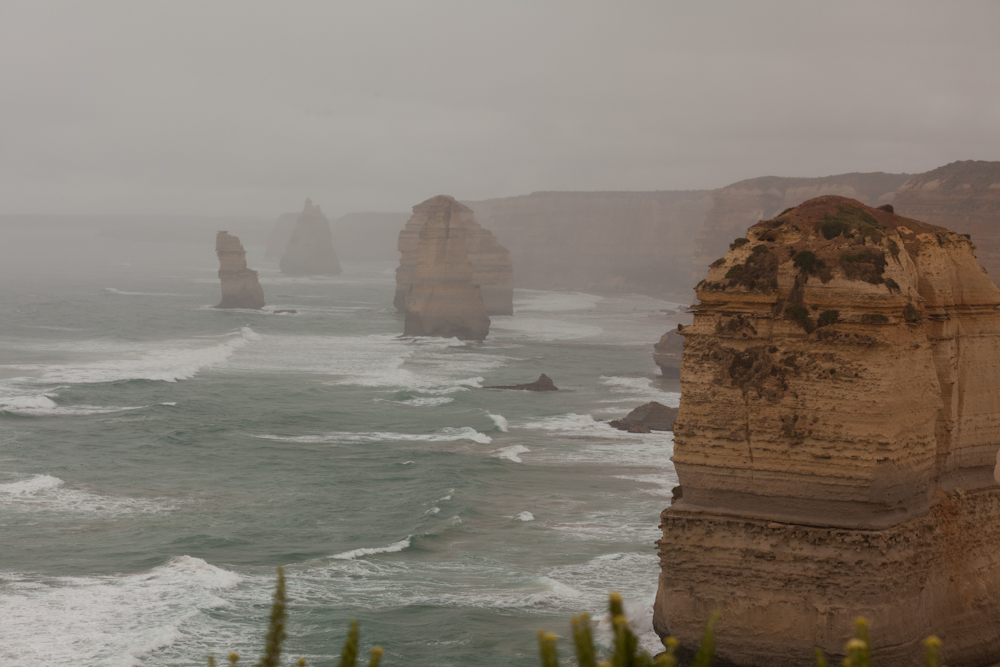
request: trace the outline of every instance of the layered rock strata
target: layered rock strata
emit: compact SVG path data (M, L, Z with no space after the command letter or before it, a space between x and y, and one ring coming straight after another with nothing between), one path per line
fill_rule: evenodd
M307 199L302 212L298 217L295 225L279 264L282 273L288 275L336 275L341 273L341 268L332 243L332 235L329 221L322 213L318 205L313 205L310 199Z
M216 251L220 264L218 275L221 281L222 301L215 307L224 309L235 308L260 309L264 306L264 297L262 288L259 283L257 272L248 268L245 258L246 252L238 237L229 234L225 231L218 231L216 239Z
M1000 489L993 477L1000 441L1000 330L1000 292L977 263L971 243L964 235L835 196L824 196L751 227L709 271L697 290L694 324L683 328L682 398L674 430L674 462L680 483L677 502L662 513L661 572L653 623L660 635L675 634L689 651L696 649L708 614L718 609L717 656L733 664L790 666L809 663L816 646L835 656L840 653L858 614L871 620L875 663L889 667L918 664L925 636L936 633L944 642L944 660L955 667L995 664L1000 656Z
M465 213L468 209L450 197L441 195L428 201L426 209L421 214L426 218L419 231L413 277L405 298L405 316L404 335L454 337L465 340L483 340L488 334L490 323L479 287L474 281L474 276L467 252Z
M914 177L900 187L893 202L898 213L934 224L945 226L958 232L970 234L977 247L977 257L996 283L1000 278L1000 162L974 161L955 162Z
M513 315L513 270L509 251L500 244L489 230L483 228L476 220L472 210L466 206L452 199L452 208L464 230L467 256L473 271L473 282L479 286L488 315ZM400 253L400 263L396 273L397 287L393 305L400 311L404 311L406 297L414 278L417 261L419 236L439 196L425 201L413 207L413 214L398 235L398 249Z

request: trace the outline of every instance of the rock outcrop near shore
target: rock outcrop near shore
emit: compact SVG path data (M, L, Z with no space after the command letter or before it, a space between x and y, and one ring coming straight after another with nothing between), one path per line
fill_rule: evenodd
M497 241L495 236L476 221L473 211L466 206L452 199L452 209L464 228L466 244L466 253L472 269L473 283L478 284L488 315L513 315L513 271L510 252ZM401 313L405 308L405 301L414 278L417 261L419 234L424 227L435 203L443 195L425 201L413 207L412 215L398 235L398 249L400 253L400 263L396 273L397 284L394 305Z
M893 204L897 213L949 228L957 232L970 234L980 262L988 271L994 282L1000 281L1000 162L974 161L959 161L911 178L897 191Z
M660 369L663 376L670 378L679 378L683 347L683 339L678 330L671 330L664 334L654 346L653 359Z
M539 392L554 391L559 391L550 377L543 373L539 377L536 381L530 383L514 385L492 386L487 386L483 389L519 390Z
M490 322L479 287L475 282L471 264L468 257L465 221L468 209L450 197L442 195L429 199L420 214L425 220L419 230L412 281L405 297L405 316L404 335L454 337L464 340L484 340L488 333Z
M221 281L222 300L215 308L228 309L233 308L260 309L264 306L264 294L258 280L257 272L248 268L245 258L246 252L238 237L229 234L225 231L218 231L216 239L216 251L220 264L218 275Z
M281 272L286 275L300 276L307 275L336 275L341 273L341 268L332 243L332 235L329 221L322 213L318 205L313 205L310 199L307 199L302 212L298 217L279 264Z
M1000 516L1000 488L994 478L1000 429L1000 292L976 261L972 243L962 234L835 196L823 196L751 227L698 285L694 324L683 328L682 397L674 431L673 459L682 490L676 503L662 513L661 572L654 616L656 632L678 636L684 647L696 649L708 615L718 609L717 656L738 665L800 666L813 660L815 646L838 656L858 614L871 620L875 663L887 667L919 664L922 638L933 633L944 639L944 661L954 666L994 664L1000 660Z
M617 429L632 432L673 431L673 423L676 419L678 412L678 408L671 408L658 402L654 401L635 408L621 419L609 421L609 425Z

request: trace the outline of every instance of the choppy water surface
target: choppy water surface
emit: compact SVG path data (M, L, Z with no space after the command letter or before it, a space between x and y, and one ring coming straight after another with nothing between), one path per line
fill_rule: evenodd
M383 645L388 665L535 665L535 630L548 628L565 636L570 615L586 610L601 616L608 590L622 590L648 647L656 648L649 621L658 571L655 550L658 518L674 484L670 434L630 435L601 424L650 399L677 406L679 386L656 379L650 346L672 323L660 310L677 305L644 297L603 298L590 295L518 290L515 316L494 318L489 340L481 345L439 339L401 340L402 318L391 309L394 267L385 263L351 264L335 279L285 279L251 250L250 263L260 270L268 305L266 312L213 310L220 295L210 241L195 257L191 247L111 243L62 265L72 282L7 261L0 296L0 661L4 665L201 665L207 653L257 656L277 563L286 565L290 594L289 652L323 665L337 655L350 618L360 619L364 647ZM548 394L483 390L482 385L533 381L543 371L566 391ZM289 308L299 314L276 315L268 311Z

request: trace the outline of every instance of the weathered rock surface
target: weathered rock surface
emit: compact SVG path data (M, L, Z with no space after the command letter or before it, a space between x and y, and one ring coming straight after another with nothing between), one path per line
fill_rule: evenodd
M977 248L977 256L994 281L1000 281L1000 162L974 161L955 162L914 177L900 187L892 203L899 214L947 227L957 232L970 234Z
M473 272L467 253L465 213L468 209L450 197L441 195L426 201L427 206L421 215L426 218L419 232L413 278L405 298L405 316L404 335L455 337L465 340L483 340L488 334L490 323L478 285L473 281Z
M689 288L695 239L705 214L712 204L711 190L692 191L626 192L538 192L522 196L466 202L482 225L490 229L510 252L517 271L513 280L516 287L607 294L638 293L661 297L685 294Z
M513 273L510 253L496 239L492 233L477 222L471 208L453 200L453 209L465 231L466 251L473 273L473 282L479 286L484 304L489 315L513 315ZM400 253L400 263L396 273L397 285L394 304L398 311L405 310L405 301L415 274L419 234L427 222L430 211L439 197L435 197L413 207L413 214L398 235L398 249Z
M550 377L543 373L537 380L531 383L514 385L496 386L489 386L483 387L487 389L522 390L539 392L548 391L556 391L559 389L554 384Z
M279 266L282 273L288 275L336 275L341 273L341 268L332 243L332 235L329 221L322 213L318 205L313 205L310 199L306 199L303 211L298 217L293 231L280 261Z
M662 336L658 343L654 344L653 360L660 369L663 376L670 378L679 378L681 361L683 349L683 339L678 330L670 330Z
M742 235L747 228L760 220L772 218L785 209L822 195L838 195L858 200L870 206L876 206L892 201L895 191L911 176L906 174L874 173L850 173L818 178L778 177L760 177L737 182L712 192L713 204L705 216L697 234L694 270L695 282L704 277L704 267L724 254L731 239Z
M963 235L837 196L824 196L750 228L698 286L694 324L683 329L682 398L674 430L674 462L684 494L662 514L661 572L653 623L660 635L673 634L689 649L696 648L709 613L720 610L716 655L737 665L802 665L812 660L814 646L838 656L858 614L871 619L875 662L886 667L919 664L922 638L933 633L944 639L944 661L955 667L996 664L1000 652L1000 488L994 478L1000 434L1000 291L976 262L971 242Z
M635 427L640 427L650 431L672 431L674 422L678 413L678 409L668 407L657 402L653 401L638 407L631 411L623 419L610 421L609 425L620 430L630 431Z
M215 307L224 309L235 308L260 309L265 305L263 291L259 283L257 272L248 268L245 258L246 252L238 237L229 234L225 231L218 231L216 239L216 250L220 263L218 274L221 281L222 301Z

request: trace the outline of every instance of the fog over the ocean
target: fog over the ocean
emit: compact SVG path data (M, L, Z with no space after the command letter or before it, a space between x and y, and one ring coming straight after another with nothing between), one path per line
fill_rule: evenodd
M758 175L818 176L851 171L921 172L958 159L996 159L1000 155L999 2L490 2L240 2L3 2L0 11L0 213L272 215L296 209L308 195L333 215L360 210L402 211L438 192L476 200L543 190L639 190L711 188Z

